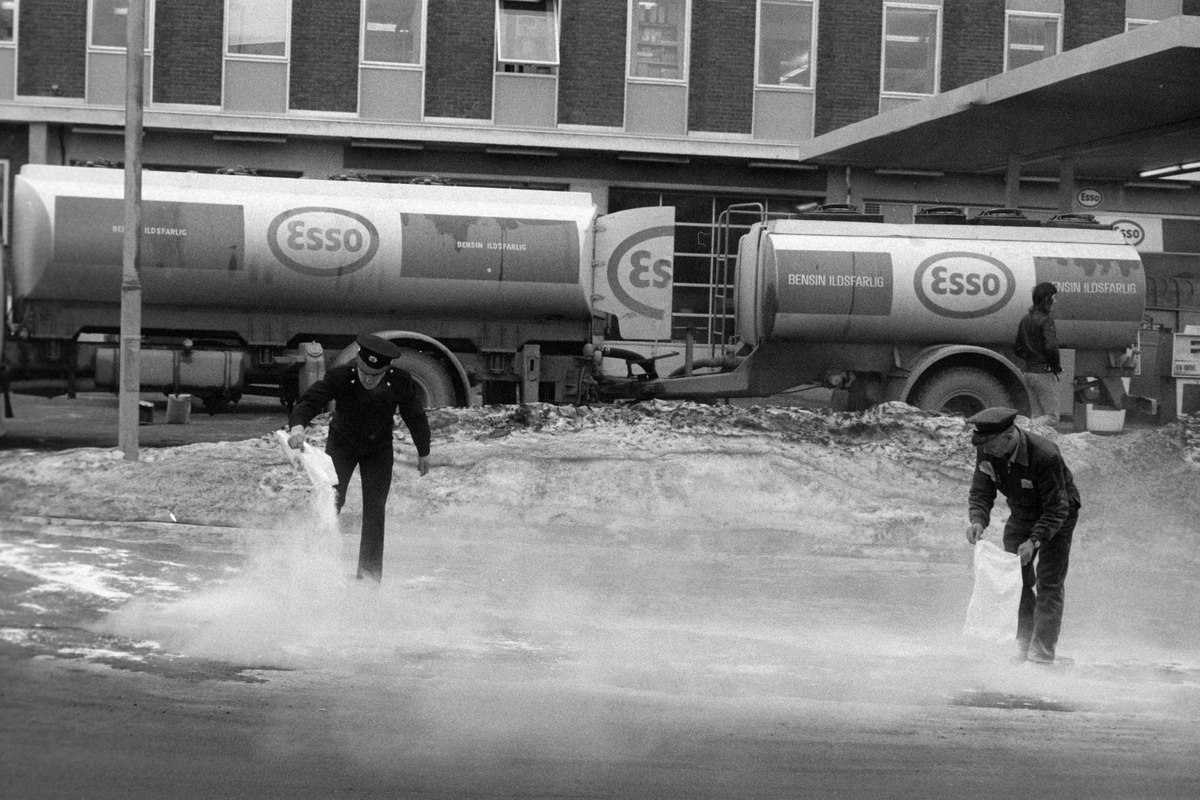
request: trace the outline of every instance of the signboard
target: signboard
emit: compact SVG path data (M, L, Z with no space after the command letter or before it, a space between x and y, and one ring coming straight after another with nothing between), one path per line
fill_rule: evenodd
M1095 208L1099 206L1103 203L1103 195L1101 191L1090 187L1086 187L1079 190L1076 197L1077 202L1081 207L1088 208Z
M1097 221L1106 224L1110 224L1124 236L1126 242L1140 251L1151 252L1162 252L1163 248L1162 219L1157 217L1106 214L1096 216Z
M1172 376L1178 378L1189 378L1200 379L1200 334L1175 333L1174 338L1174 344L1172 366Z

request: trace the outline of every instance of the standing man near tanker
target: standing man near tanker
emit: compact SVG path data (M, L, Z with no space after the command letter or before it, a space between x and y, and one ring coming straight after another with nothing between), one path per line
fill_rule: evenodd
M1028 392L1031 407L1030 418L1047 422L1053 426L1059 422L1058 377L1062 370L1054 320L1050 316L1057 290L1053 283L1043 282L1035 286L1032 293L1033 304L1019 324L1014 344L1014 353L1025 361L1025 366L1022 372L1022 380Z
M1005 495L1011 513L1003 532L1003 549L1020 557L1022 574L1022 590L1019 605L1017 635L1019 660L1048 665L1053 664L1062 620L1066 578L1072 539L1081 505L1080 495L1058 448L1049 440L1016 427L1016 409L995 407L983 410L967 420L976 427L971 442L977 449L977 460L969 495L969 527L965 536L973 546L985 533L998 490Z
M356 339L359 351L355 362L332 368L299 398L289 417L288 445L296 449L303 445L306 426L334 400L335 408L329 428L326 449L337 473L336 510L340 511L345 502L347 488L355 467L359 468L362 491L363 513L357 577L381 581L382 574L386 504L391 484L394 458L392 444L395 412L399 410L417 450L417 470L423 477L427 472L431 438L429 424L415 384L410 376L390 364L402 353L396 345L376 335L364 334Z

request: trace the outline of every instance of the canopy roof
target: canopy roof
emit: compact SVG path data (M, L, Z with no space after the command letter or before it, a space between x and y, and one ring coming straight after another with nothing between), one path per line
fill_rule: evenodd
M832 131L800 144L799 159L806 163L914 170L975 173L1006 172L1011 154L1020 159L1022 175L1058 175L1060 157L1072 156L1077 176L1134 181L1143 171L1200 161L1200 17L1178 16L1079 48Z

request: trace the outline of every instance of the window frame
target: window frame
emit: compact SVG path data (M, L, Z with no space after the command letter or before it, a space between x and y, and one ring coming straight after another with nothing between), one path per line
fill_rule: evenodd
M562 42L561 37L561 0L544 0L552 6L553 54L552 60L532 59L504 58L503 50L505 43L503 24L503 4L513 0L496 0L495 9L495 56L496 72L522 72L521 67L529 66L544 69L532 71L538 72L543 71L555 72L561 63ZM506 69L507 65L514 69Z
M87 51L94 52L124 53L127 49L125 41L121 45L94 44L95 26L95 16L97 8L98 0L88 0L87 7ZM155 0L144 0L144 10L146 16L144 54L148 55L153 54L155 7ZM16 27L16 17L19 12L19 4L14 9L14 32Z
M280 62L290 61L292 13L292 0L282 0L284 7L284 50L283 55L269 54L238 53L230 51L231 39L231 9L235 3L244 3L248 4L261 3L261 0L225 0L225 10L223 52L223 58L249 61Z
M885 97L912 98L924 98L938 95L940 91L940 84L942 57L943 23L943 9L941 5L899 2L884 2L883 7L883 16L881 28L880 83L880 96ZM932 68L932 92L912 92L886 89L886 83L888 64L888 13L891 9L910 11L919 11L934 15L934 48Z
M1016 68L1010 66L1010 55L1012 51L1011 32L1011 22L1015 17L1050 19L1054 19L1057 24L1055 52L1049 55L1045 55L1031 63L1053 57L1062 53L1064 26L1063 13L1016 10L1005 10L1004 73Z
M817 40L819 0L757 0L754 76L756 89L769 89L789 91L813 91L816 83L817 62ZM761 81L761 64L763 44L763 7L768 4L795 6L808 6L810 10L809 77L806 84L784 83L766 83Z
M428 0L415 0L419 5L418 13L420 21L421 33L415 44L417 51L415 61L393 61L371 60L366 58L368 10L371 0L361 0L359 55L359 66L402 68L423 68L425 63L426 51Z
M690 75L690 40L692 16L692 0L677 0L683 7L682 40L678 43L682 51L678 66L679 78L670 78L634 75L634 57L636 48L635 33L639 30L636 16L638 0L629 0L627 7L627 36L626 81L671 85L687 85Z

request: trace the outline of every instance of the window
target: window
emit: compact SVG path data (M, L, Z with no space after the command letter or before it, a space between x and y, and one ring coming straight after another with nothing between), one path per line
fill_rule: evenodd
M1058 54L1060 47L1060 17L1055 14L1022 14L1010 12L1007 16L1006 33L1007 42L1006 51L1006 71Z
M629 77L680 81L686 78L687 6L686 0L632 0L630 17L632 42L629 69Z
M889 93L932 95L937 93L938 76L940 8L884 4L884 36L882 92Z
M364 7L363 53L362 60L368 62L395 64L420 64L422 60L423 35L422 0L366 0Z
M14 32L16 0L0 0L0 42L12 43L14 39Z
M90 42L92 47L117 48L124 49L126 45L129 5L128 0L92 0L90 20L91 26ZM152 0L143 0L146 20L145 31L145 49L149 49L150 38L152 30L151 19Z
M497 0L497 36L498 58L504 71L526 71L547 72L559 62L559 29L557 0ZM528 70L524 66L536 67Z
M227 27L227 54L232 55L245 55L287 57L289 0L228 0Z
M814 3L803 0L760 0L757 82L760 86L791 86L809 88L813 87L814 19Z

